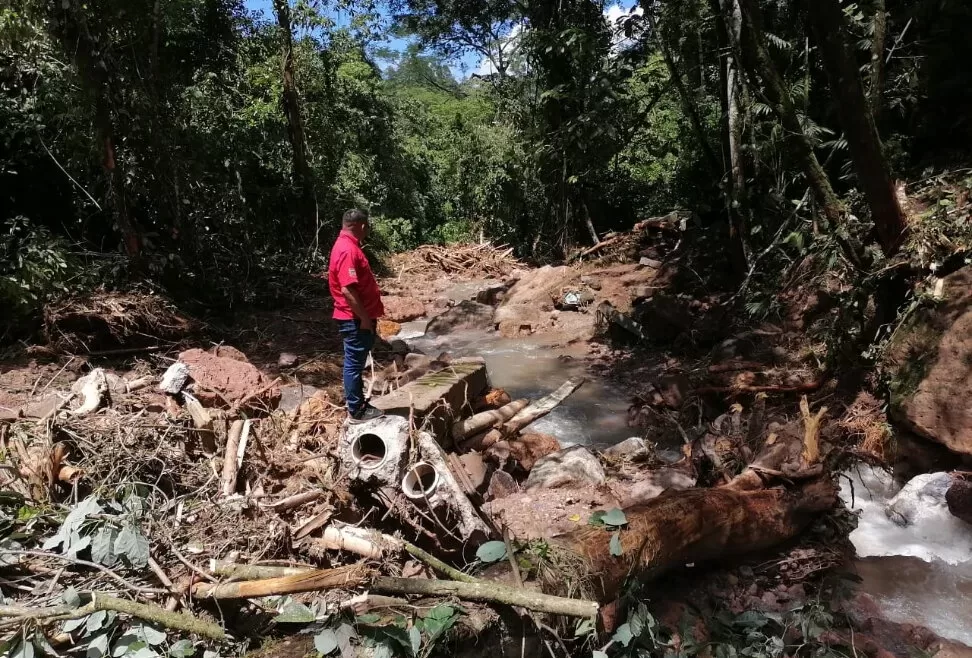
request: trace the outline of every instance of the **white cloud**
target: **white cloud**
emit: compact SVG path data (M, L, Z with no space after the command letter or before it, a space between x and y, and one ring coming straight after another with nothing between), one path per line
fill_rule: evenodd
M499 55L502 54L504 59L508 61L510 56L514 53L518 46L524 30L524 26L521 22L512 27L508 35L502 38L499 43L491 47L496 48L492 51L493 59L485 56L482 58L478 67L474 72L476 75L485 76L493 74L497 72L495 65L493 60L499 60Z
M624 20L630 16L643 16L643 9L638 3L628 7L618 3L607 8L604 12L604 16L612 32L612 53L616 53L619 50L629 45L635 41L634 37L626 37L624 30Z
M626 37L624 33L624 20L630 16L643 16L643 8L637 3L626 4L616 3L604 9L604 17L612 32L612 41L611 50L613 54L635 41L635 37ZM520 23L513 26L509 34L504 37L498 46L502 51L504 58L508 58L516 49L524 30L524 24ZM487 76L497 72L492 58L483 56L473 74L481 76ZM498 51L494 55L494 59L498 59ZM515 69L509 72L516 74Z

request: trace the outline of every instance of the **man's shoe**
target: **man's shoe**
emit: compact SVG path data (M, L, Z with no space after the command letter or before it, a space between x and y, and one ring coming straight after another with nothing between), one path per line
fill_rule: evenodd
M367 404L355 414L349 417L348 421L354 424L361 423L385 416L383 412L369 404Z

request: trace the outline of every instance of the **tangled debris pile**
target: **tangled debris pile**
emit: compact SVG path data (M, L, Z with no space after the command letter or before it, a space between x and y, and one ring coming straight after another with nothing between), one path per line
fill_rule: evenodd
M569 653L596 642L598 631L615 633L614 604L628 575L770 546L798 534L817 514L834 507L835 491L815 452L816 430L774 434L747 469L743 458L720 461L720 477L703 478L716 488L693 488L709 446L687 446L682 461L666 466L643 444L598 455L578 446L562 449L555 439L523 431L584 383L577 379L533 403L490 389L482 361L443 358L426 364L424 373L374 401L387 415L373 422L346 426L343 411L319 391L288 413L278 409L280 383L265 376L232 347L187 350L161 375L133 373L127 380L99 368L91 371L43 418L16 418L1 427L6 467L0 474L5 525L0 551L0 574L7 605L0 606L7 654L17 656L83 650L93 656L193 655L200 641L211 651L237 652L276 629L302 623L312 630L317 652L353 655L356 647L409 655L428 655L439 642L476 638L503 625L504 605L522 611L539 641ZM530 499L562 511L545 520L530 512Z
M514 248L503 246L496 246L488 242L479 244L439 246L435 245L424 245L414 250L393 256L389 262L393 270L399 277L406 273L410 275L432 271L438 274L457 275L464 277L490 277L501 278L509 276L511 272L526 267L513 256Z

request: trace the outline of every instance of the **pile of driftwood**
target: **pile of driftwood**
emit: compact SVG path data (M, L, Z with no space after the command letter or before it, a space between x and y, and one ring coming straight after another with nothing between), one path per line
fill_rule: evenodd
M478 244L460 244L444 246L426 245L405 253L395 255L391 260L392 267L398 274L409 273L413 274L432 271L437 274L456 275L466 278L503 278L523 266L513 255L514 249L503 245L498 246L485 242Z
M606 631L615 623L602 612L616 600L625 581L672 567L763 549L798 535L816 515L835 506L835 486L819 455L819 415L804 414L804 432L766 435L750 465L717 487L664 491L659 497L642 496L620 511L612 533L597 525L581 525L568 534L544 538L546 563L533 569L519 559L528 543L485 511L493 478L521 480L540 459L557 457L557 442L538 452L527 450L524 430L571 395L584 381L572 380L539 401L513 400L496 390L472 402L442 436L409 417L388 416L362 425L342 425L343 412L323 394L312 397L291 412L274 411L280 399L279 385L254 370L239 353L187 351L163 373L127 379L95 369L41 417L23 417L0 427L7 460L2 488L17 495L0 502L17 511L6 520L16 539L0 536L0 578L11 605L0 606L0 627L12 641L44 642L64 650L95 641L64 630L59 623L109 611L187 636L228 643L246 632L224 606L232 600L252 614L274 613L284 600L323 601L312 620L384 606L412 608L416 601L463 601L517 609L543 634L556 633L558 619L584 618ZM531 490L533 497L559 496L557 489Z

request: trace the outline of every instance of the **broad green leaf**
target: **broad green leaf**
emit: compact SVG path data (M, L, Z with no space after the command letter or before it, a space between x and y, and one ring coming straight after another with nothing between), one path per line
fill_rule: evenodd
M354 628L351 624L343 623L335 631L335 635L337 639L342 658L353 658L355 654L355 649L350 640L356 636Z
M592 658L608 658L608 654L602 651L596 650L592 652Z
M72 633L82 627L86 625L87 621L87 617L81 617L83 618L69 620L64 623L62 630L65 633Z
M94 633L102 628L107 618L107 613L104 611L96 611L87 617L86 630L88 634Z
M309 623L315 621L316 616L312 610L306 606L296 601L288 601L282 608L275 618L276 623Z
M574 637L583 637L592 633L596 630L596 626L593 618L586 618L578 621L575 628Z
M90 641L86 650L86 658L101 658L107 654L108 650L108 638L107 634L102 634L95 637Z
M65 603L67 605L73 608L78 608L81 604L80 596L74 587L69 587L62 593L62 599Z
M161 644L166 641L167 637L166 633L158 630L150 626L145 625L138 627L138 635L150 646L156 646Z
M619 556L623 555L622 545L620 539L620 533L615 531L612 535L610 542L610 552L612 556Z
M444 621L450 619L455 616L456 612L454 607L449 605L442 604L436 606L430 610L426 618L431 618Z
M113 549L114 544L119 532L111 527L106 526L99 529L92 538L91 549L91 553L92 561L108 566L112 566L117 563L117 556Z
M373 613L367 613L356 617L356 622L363 624L374 624L378 622L382 618L378 615Z
M393 647L387 642L380 642L374 647L373 658L395 658L395 653Z
M601 518L604 524L610 526L619 527L627 524L627 518L622 510L616 508L606 512Z
M321 655L325 655L329 654L338 648L338 639L334 631L326 629L314 637L314 642L315 648Z
M137 527L130 525L126 525L119 533L115 540L114 549L115 553L124 557L131 566L137 568L142 568L147 566L149 557L149 542Z
M616 631L612 639L625 647L629 646L634 637L630 625L626 623L620 626Z
M603 518L607 513L603 510L596 510L589 516L588 524L594 526L603 526L604 524Z
M493 563L497 562L505 557L507 553L504 541L490 541L481 545L477 551L476 555L479 560L485 563Z
M195 648L191 640L185 639L180 639L169 647L169 655L173 658L190 658L195 655Z
M417 654L421 647L421 633L417 627L413 625L409 630L409 636L411 643L411 649L413 654Z

